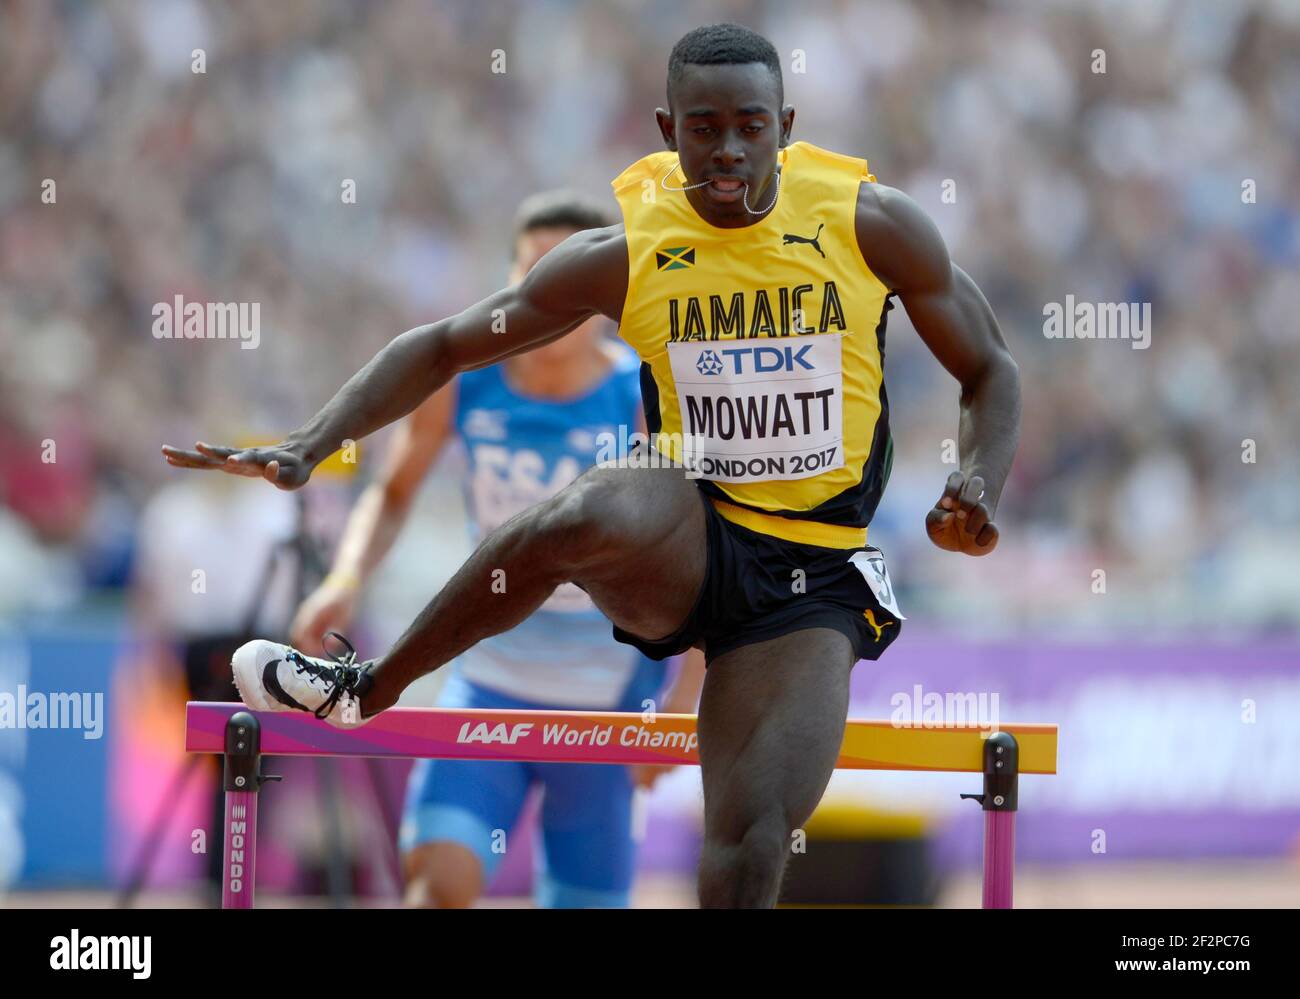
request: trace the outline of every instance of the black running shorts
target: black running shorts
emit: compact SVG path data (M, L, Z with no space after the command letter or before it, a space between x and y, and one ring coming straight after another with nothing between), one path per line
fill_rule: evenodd
M701 491L707 519L707 566L703 588L684 626L674 635L655 641L640 638L614 626L612 635L620 642L634 646L652 659L661 660L696 646L704 650L707 661L739 647L808 628L825 627L839 631L848 637L858 659L876 660L898 635L902 621L882 604L866 575L870 574L885 601L895 606L879 549L869 546L856 549L828 548L785 540L745 528L724 518Z

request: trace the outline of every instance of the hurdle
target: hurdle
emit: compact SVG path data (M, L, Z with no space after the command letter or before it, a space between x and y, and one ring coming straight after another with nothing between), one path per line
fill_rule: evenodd
M391 708L359 727L343 730L304 712L251 712L241 703L189 702L186 707L185 751L222 755L225 798L222 908L253 908L257 841L257 797L263 783L281 778L261 773L261 756L421 758L604 764L698 765L696 716L675 714L421 708ZM981 773L984 779L981 793L961 793L960 798L977 800L984 812L982 908L1012 908L1019 775L1056 773L1058 729L1055 724L1005 724L991 730L974 724L905 728L887 720L848 720L836 769Z

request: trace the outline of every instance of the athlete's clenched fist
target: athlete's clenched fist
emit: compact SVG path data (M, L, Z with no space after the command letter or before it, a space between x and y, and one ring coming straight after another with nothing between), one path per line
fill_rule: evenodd
M941 549L961 552L975 556L988 554L996 547L999 536L998 529L992 521L992 513L982 501L985 481L978 475L968 478L958 470L949 476L942 496L926 516L926 530L932 542Z

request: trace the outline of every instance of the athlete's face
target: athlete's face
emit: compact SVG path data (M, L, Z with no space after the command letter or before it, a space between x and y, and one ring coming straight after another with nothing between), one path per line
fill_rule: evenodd
M678 153L687 185L710 181L707 185L686 192L691 204L706 221L721 227L744 226L758 219L745 208L745 200L754 211L764 208L772 201L774 173L779 149L787 145L795 116L793 106L781 106L777 78L762 62L736 65L687 65L672 90L670 110L657 109L656 116L668 149ZM671 174L668 186L682 186L680 173Z

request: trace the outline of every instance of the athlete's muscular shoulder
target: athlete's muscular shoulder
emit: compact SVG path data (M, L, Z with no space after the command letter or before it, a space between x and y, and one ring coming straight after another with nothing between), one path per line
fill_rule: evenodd
M545 310L559 312L575 310L602 314L616 321L620 320L628 283L628 257L624 225L620 223L608 227L579 231L547 253L528 274L521 286L521 291L532 303Z
M897 189L873 182L863 182L859 189L855 220L856 235L863 257L872 271L890 290L904 295L913 291L925 291L944 286L952 280L952 265L944 242L934 222L911 198Z

